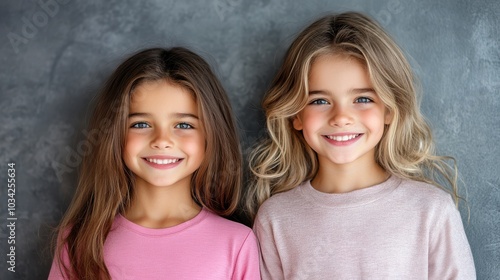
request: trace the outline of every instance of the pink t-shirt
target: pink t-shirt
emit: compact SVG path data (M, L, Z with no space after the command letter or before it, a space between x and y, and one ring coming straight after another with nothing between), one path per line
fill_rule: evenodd
M259 268L259 257L257 241L251 229L241 224L225 219L214 214L203 208L200 213L192 219L177 226L161 229L151 229L140 226L129 221L120 214L116 217L111 230L104 244L104 259L112 279L128 280L139 279L260 279ZM63 279L56 260L54 260L48 279ZM64 261L68 263L67 255L65 251L65 257Z

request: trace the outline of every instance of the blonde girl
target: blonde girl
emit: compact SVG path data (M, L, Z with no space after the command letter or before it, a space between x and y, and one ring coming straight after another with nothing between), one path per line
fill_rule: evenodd
M370 18L359 13L349 12L320 18L302 31L288 49L284 61L263 101L269 137L255 149L250 159L250 166L255 178L255 190L249 201L249 208L260 205L254 224L254 230L260 243L261 253L261 275L265 279L475 279L474 264L459 212L456 207L460 199L457 189L456 167L448 165L448 158L435 155L430 128L420 113L414 76L401 50L382 28Z
M241 171L241 153L234 119L226 93L206 62L198 55L184 48L161 49L153 48L136 53L121 64L110 77L97 98L88 129L93 150L83 159L76 193L60 225L56 253L48 279L259 279L258 254L257 242L250 228L223 218L232 214L237 206L240 195Z

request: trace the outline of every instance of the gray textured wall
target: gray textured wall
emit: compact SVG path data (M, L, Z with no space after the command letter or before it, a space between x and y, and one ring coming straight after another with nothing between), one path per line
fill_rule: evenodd
M83 121L90 99L113 68L127 55L143 47L184 45L202 54L214 67L228 91L239 118L246 148L262 130L262 117L258 109L260 99L293 36L311 20L328 11L358 10L376 17L396 39L409 55L424 88L423 111L432 123L440 152L456 157L468 192L471 220L465 227L473 252L479 279L500 279L500 152L498 142L500 138L500 33L500 2L496 0L472 1L360 0L300 1L270 0L248 1L239 0L191 1L75 1L61 0L21 1L0 2L0 117L1 124L0 159L0 279L46 279L51 260L47 245L50 229L58 223L72 196L85 132ZM9 162L16 162L16 249L16 273L7 272L8 263L7 176ZM467 222L467 211L461 208L463 220Z

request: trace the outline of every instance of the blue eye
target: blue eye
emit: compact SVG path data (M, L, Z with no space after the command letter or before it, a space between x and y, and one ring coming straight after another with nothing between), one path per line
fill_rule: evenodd
M175 128L184 129L191 129L195 128L191 125L187 123L180 123L176 125Z
M132 128L138 128L141 129L148 128L152 127L148 124L144 122L136 122L138 123L134 123L131 127Z
M369 103L373 102L373 100L369 98L365 97L360 97L356 99L355 102L356 103Z
M315 105L324 105L329 104L328 101L327 101L324 99L316 99L311 102L310 103L310 104Z

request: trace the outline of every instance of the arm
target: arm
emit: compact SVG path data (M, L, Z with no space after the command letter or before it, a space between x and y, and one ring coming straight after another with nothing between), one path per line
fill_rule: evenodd
M470 248L463 226L460 214L450 199L443 210L439 215L441 216L434 229L431 233L429 253L429 279L476 279L476 275L473 258Z
M260 280L259 261L258 243L254 234L251 230L247 236L241 247L237 257L234 271L232 279L239 280L243 279L248 280L252 280L256 279Z
M263 226L258 216L255 221L254 226L254 231L256 235L260 245L260 266L262 279L267 280L279 280L284 279L284 276L281 262L275 243L271 228L268 225L267 227Z

